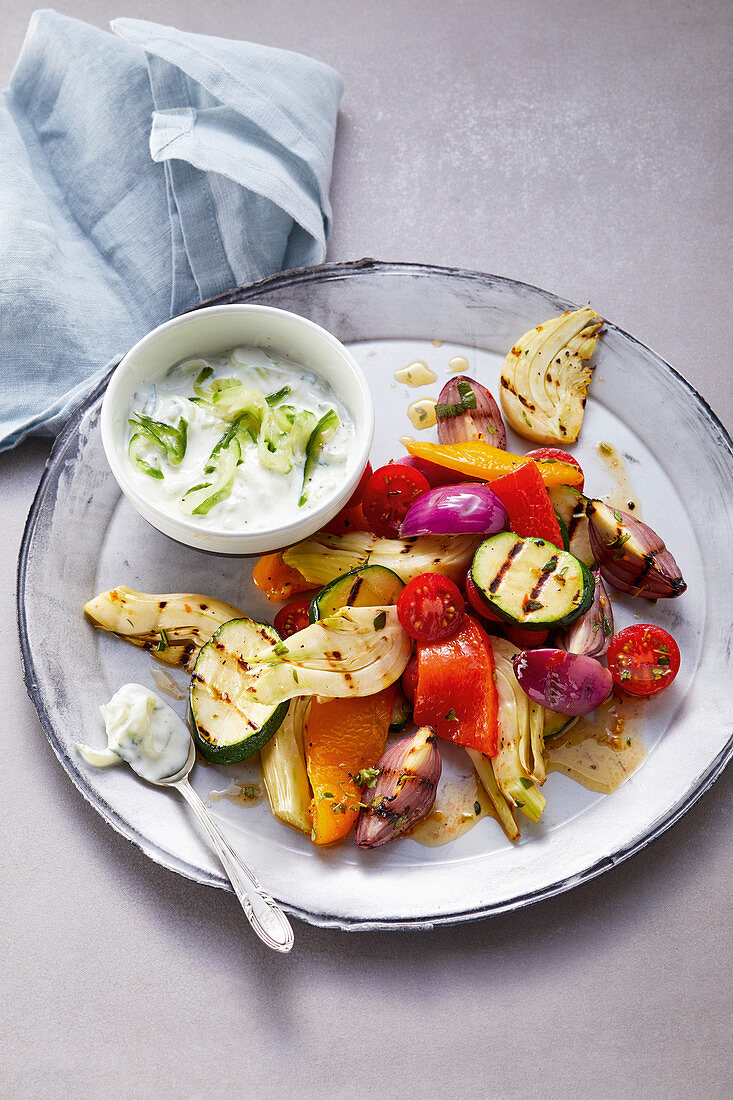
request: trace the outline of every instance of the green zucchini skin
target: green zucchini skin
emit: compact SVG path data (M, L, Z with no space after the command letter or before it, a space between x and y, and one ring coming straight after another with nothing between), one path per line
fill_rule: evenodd
M594 578L587 566L571 554L542 539L522 537L510 532L502 532L486 540L477 548L471 568L471 577L480 597L491 611L507 624L531 630L544 630L566 626L586 611L592 603L595 585Z
M246 664L256 659L258 651L280 641L279 635L269 624L259 623L247 618L240 618L224 623L201 649L195 664L189 690L189 715L193 738L202 755L212 763L227 765L241 762L260 750L278 730L288 712L289 700L272 707L242 699L241 691L236 704L232 697L233 689L246 681Z
M394 698L392 714L389 727L389 732L402 732L412 718L413 712L412 706L405 696L398 682L395 686L396 688Z
M338 577L329 583L316 594L311 602L308 621L312 624L346 606L375 606L396 605L405 583L391 570L383 566L373 565L360 567Z

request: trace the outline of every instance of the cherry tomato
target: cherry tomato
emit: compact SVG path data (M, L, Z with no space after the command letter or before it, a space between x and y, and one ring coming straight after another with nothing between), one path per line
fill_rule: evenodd
M673 637L659 626L647 624L635 624L622 630L610 640L607 655L608 666L615 684L625 693L636 696L651 696L665 690L675 678L680 666L680 651Z
M437 573L425 573L415 578L406 585L400 595L397 606L398 619L410 637L424 644L444 641L456 633L461 626L465 615L465 602L458 588L449 578Z
M424 476L431 487L438 487L446 485L451 485L461 482L479 482L478 478L443 467L424 459L408 455L394 460L394 464L403 465L416 470Z
M274 628L282 638L286 638L306 628L309 624L309 613L311 598L306 597L294 601L282 607L277 613L274 620Z
M401 677L401 686L403 693L409 702L414 703L418 676L418 657L416 652L410 659Z
M573 466L583 473L581 466L575 457L562 449L550 447L541 447L527 452L527 456L536 460L555 461L559 461L567 463ZM584 485L584 481L577 488L582 492Z
M430 488L427 479L417 471L409 467L396 464L390 464L377 469L370 477L365 487L362 502L364 516L374 534L381 537L394 538L398 536L399 528L414 500Z
M356 487L352 495L342 510L343 511L353 508L361 504L366 486L373 473L373 468L370 462L367 462L366 466Z

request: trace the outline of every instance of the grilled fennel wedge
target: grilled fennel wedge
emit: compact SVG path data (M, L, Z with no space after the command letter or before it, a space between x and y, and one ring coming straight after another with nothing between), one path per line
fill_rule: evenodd
M284 563L298 571L307 583L323 586L344 574L362 566L382 566L392 571L405 583L425 572L439 572L458 582L464 577L481 537L471 535L428 536L405 539L384 539L370 533L352 532L341 535L320 532L284 551L282 555Z
M305 755L305 725L311 697L297 697L292 699L286 716L277 732L260 750L260 758L262 777L272 813L287 824L310 836L312 825L310 811L312 793L308 777Z
M242 612L232 605L204 595L187 593L159 594L140 593L122 585L101 593L85 604L83 610L94 625L112 633L132 644L150 651L156 659L170 666L182 666L190 671L200 649L223 623L242 616Z
M395 606L345 607L275 645L245 672L246 691L253 700L268 705L305 694L336 698L373 695L394 683L404 671L412 651L412 641L400 624Z
M538 821L547 801L537 787L545 782L546 776L543 756L544 708L531 701L519 685L514 674L512 658L518 652L517 647L503 639L493 637L491 643L494 654L498 700L499 752L490 762L499 788L510 806L518 808L533 821Z
M501 377L501 405L508 423L522 437L540 443L570 443L577 440L583 420L587 390L594 370L589 363L604 321L588 306L549 320L523 335L512 347L506 358Z

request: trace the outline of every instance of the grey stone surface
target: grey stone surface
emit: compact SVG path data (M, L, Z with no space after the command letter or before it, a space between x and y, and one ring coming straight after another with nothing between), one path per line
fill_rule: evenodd
M272 957L251 936L233 898L180 879L151 863L103 823L73 788L52 755L23 687L14 620L14 569L23 523L49 447L32 441L0 459L2 522L0 529L0 696L4 704L4 752L0 755L3 831L0 866L3 927L0 1094L15 1098L344 1097L376 1091L402 1097L613 1097L723 1097L731 1094L730 1020L731 786L727 775L671 830L627 864L569 894L519 913L429 934L347 935L296 925L296 948L289 958ZM328 258L416 260L485 270L525 280L594 307L658 351L694 384L729 426L733 421L730 369L731 180L730 101L731 6L723 0L693 2L540 0L338 3L333 0L252 0L246 4L153 0L120 10L108 3L80 0L57 8L102 26L119 13L304 51L335 65L346 78L332 191L335 218ZM32 4L5 0L0 65L5 83L22 41Z

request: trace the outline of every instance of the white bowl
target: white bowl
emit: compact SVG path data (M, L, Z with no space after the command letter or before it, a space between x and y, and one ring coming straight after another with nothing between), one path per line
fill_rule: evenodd
M108 463L122 491L138 512L156 529L179 542L205 551L233 555L259 554L279 549L309 536L332 519L349 499L368 461L374 430L374 406L368 384L354 356L331 334L306 318L277 308L254 304L208 306L165 322L138 342L123 358L113 374L104 397L101 416L101 435ZM127 456L130 405L136 391L160 379L174 365L190 357L218 355L240 344L276 351L304 365L333 387L352 419L355 435L338 488L315 509L286 523L248 533L219 529L199 529L192 518L170 515L146 498L132 478Z

